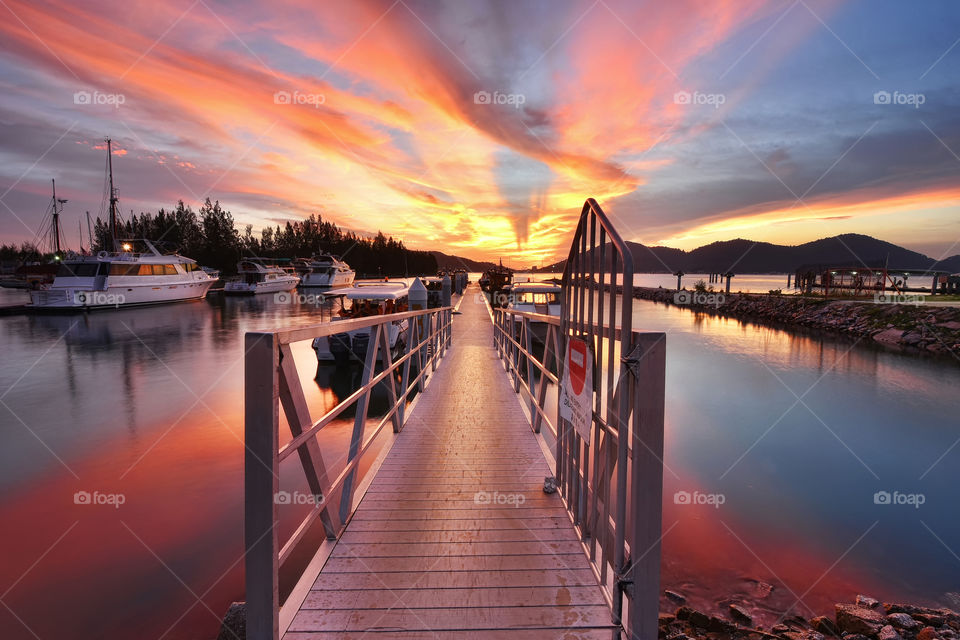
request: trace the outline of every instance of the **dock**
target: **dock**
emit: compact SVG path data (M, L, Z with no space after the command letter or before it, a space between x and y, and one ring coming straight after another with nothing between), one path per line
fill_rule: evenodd
M493 327L477 287L469 290L453 327L452 346L430 384L421 397L284 637L288 640L390 636L418 638L506 638L525 629L524 638L611 638L610 611L559 494L543 494L544 477L553 475L493 347Z
M421 303L410 293L410 311L245 335L245 633L248 640L399 639L553 639L656 640L658 630L664 420L665 334L633 331L632 254L593 199L584 204L563 278L560 317L491 307L475 284L466 289L466 275L444 280L440 307L428 307L425 288ZM362 373L359 388L319 418L310 415L291 345L338 333L369 330L366 352L353 356ZM279 526L280 463L301 466L313 505L297 527ZM316 435L350 407L355 410L348 453L323 449ZM386 388L389 407L382 416L368 415L373 390ZM408 323L405 346L398 353L387 337L396 323ZM553 385L574 413L562 412ZM450 284L460 296L455 314ZM290 430L281 429L281 409ZM624 282L621 292L606 284Z

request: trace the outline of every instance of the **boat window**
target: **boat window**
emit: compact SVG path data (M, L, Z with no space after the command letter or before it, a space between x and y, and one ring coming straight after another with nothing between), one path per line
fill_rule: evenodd
M525 292L521 294L520 302L524 303L543 304L559 304L559 295L555 293Z
M97 275L98 263L62 263L57 272L56 277L92 277Z
M138 275L138 265L133 265L121 263L111 263L110 268L110 275L116 276Z
M175 265L171 264L162 264L163 271L163 275L176 275L177 271Z

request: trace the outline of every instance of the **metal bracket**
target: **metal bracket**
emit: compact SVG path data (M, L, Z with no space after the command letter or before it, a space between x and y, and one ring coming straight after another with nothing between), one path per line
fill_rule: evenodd
M638 353L641 351L641 347L638 343L629 354L620 358L621 363L627 367L630 372L634 377L638 376L637 368L639 365L641 360L645 353Z

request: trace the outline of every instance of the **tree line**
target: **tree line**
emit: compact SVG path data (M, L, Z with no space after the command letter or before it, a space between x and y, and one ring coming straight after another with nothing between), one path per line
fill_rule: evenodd
M371 239L343 229L315 214L306 219L264 228L258 236L254 234L252 225L246 225L239 233L232 214L208 198L197 212L180 200L173 210L160 209L156 214L142 212L119 223L118 235L122 238L145 238L160 244L159 248L176 248L181 254L194 259L200 264L233 273L239 260L249 257L286 258L309 257L318 251L340 255L358 274L369 276L381 275L392 276L434 274L438 268L435 256L430 252L407 249L401 241L380 233ZM109 222L98 217L94 229L93 252L114 250ZM0 258L36 259L39 254L34 246L25 243L19 247L12 245L0 245Z

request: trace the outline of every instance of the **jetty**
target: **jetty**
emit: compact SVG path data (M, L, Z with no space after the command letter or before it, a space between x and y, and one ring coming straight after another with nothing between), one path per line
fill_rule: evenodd
M633 282L630 252L592 198L584 206L570 249L559 317L492 308L477 286L457 281L455 298L447 281L441 308L420 308L412 299L410 312L246 335L245 365L245 457L246 638L260 640L345 638L617 638L656 639L659 602L665 334L632 331L632 291L619 295L607 284ZM360 388L320 418L310 416L290 345L298 342L364 327L371 332ZM310 508L298 526L280 526L281 463L295 456L311 493ZM324 451L316 436L349 406L356 411L347 452ZM395 360L386 339L386 322L408 322L407 346ZM369 400L375 386L387 389L389 408L383 416L368 416Z

